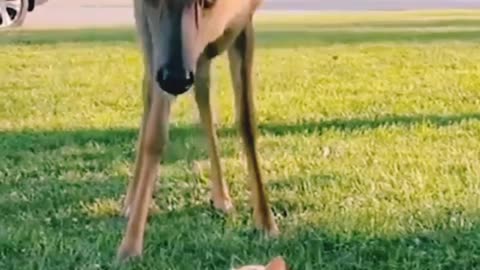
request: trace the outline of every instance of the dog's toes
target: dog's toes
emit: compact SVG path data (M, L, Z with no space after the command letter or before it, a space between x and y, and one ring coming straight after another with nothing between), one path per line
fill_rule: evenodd
M260 231L261 232L265 233L266 236L272 238L276 238L280 235L280 231L277 225L274 221L272 221L273 223L268 225L266 224L256 225L256 229Z
M131 259L137 258L141 256L142 252L142 248L140 245L136 245L131 243L124 242L126 243L122 243L117 252L117 261L121 262L125 262Z
M227 197L228 198L220 197L213 197L212 195L212 197L210 200L211 205L217 210L225 214L230 214L234 212L234 206L231 199Z
M230 214L234 212L235 209L231 200L222 200L224 201L217 202L215 203L214 201L214 206L217 210L221 211L226 214Z
M272 238L276 238L280 235L280 231L278 227L275 222L274 222L273 226L269 226L271 227L266 231L268 236Z
M268 237L276 238L280 235L280 231L271 212L270 212L266 215L262 215L255 211L254 210L254 214L255 228L259 230L265 232Z

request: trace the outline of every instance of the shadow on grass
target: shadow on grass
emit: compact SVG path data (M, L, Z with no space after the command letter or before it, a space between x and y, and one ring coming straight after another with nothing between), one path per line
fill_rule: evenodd
M480 120L480 113L469 113L471 114L448 115L413 115L409 116L405 115L398 115L382 116L374 119L366 118L336 119L329 120L318 122L307 122L294 125L276 124L272 123L260 125L260 130L265 134L283 135L288 134L298 134L296 133L309 134L316 133L320 134L325 130L338 130L344 132L351 132L357 130L364 130L375 129L380 127L397 126L405 127L412 126L424 123L439 127L457 124L465 121L476 120Z
M261 23L258 27L261 29L268 28L274 28L278 29L287 28L297 28L302 29L306 28L315 29L320 29L324 30L333 29L345 30L359 28L357 29L368 28L378 29L387 28L429 28L452 27L456 27L460 28L465 27L480 27L480 19L404 19L394 20L362 21L360 20L353 22L349 20L342 22L329 23L327 17L324 22L320 23L310 22L308 20L305 22L300 21L288 22L277 21L273 23L265 22Z
M98 157L103 156L108 157L117 154L133 160L138 136L138 129L118 129L92 130L54 131L42 131L0 132L0 144L1 148L6 150L0 154L12 159L21 159L25 152L39 153L44 152L49 152L70 147L81 148L92 145L98 147ZM171 130L170 140L168 146L169 150L164 158L164 163L173 163L179 160L196 160L208 157L207 153L198 144L194 142L204 138L200 128L192 125L183 127L173 127ZM79 158L91 159L91 151L87 153L69 154L69 156L75 156ZM228 149L224 148L222 154L229 155ZM99 148L107 150L102 152Z
M431 269L476 269L479 265L477 258L477 246L480 240L480 223L471 228L447 229L438 229L427 232L417 232L389 237L385 236L374 237L358 234L349 237L341 233L334 234L321 227L307 224L290 227L277 239L264 239L247 224L233 228L225 229L225 221L218 217L205 217L206 208L189 208L163 216L158 216L151 220L152 226L146 242L146 252L141 262L137 262L131 266L149 268L159 264L170 269L228 269L232 266L261 263L265 263L275 256L283 255L292 269L410 269L418 270ZM199 221L196 225L192 220Z
M283 255L293 269L436 269L478 269L479 262L480 224L474 224L468 228L442 229L443 221L439 220L435 230L424 232L415 232L398 235L375 237L353 232L333 233L317 225L299 223L292 224L287 217L280 222L283 234L277 239L264 239L252 229L250 212L242 205L236 217L226 218L215 213L206 203L165 210L150 217L146 234L144 254L142 260L129 263L124 269L228 269L232 266L266 262L274 256ZM40 186L27 192L37 191L33 196L39 197L27 204L1 204L0 209L5 218L0 223L3 229L14 231L0 246L0 257L6 269L73 269L80 263L88 270L90 265L96 269L117 269L114 265L115 252L126 224L124 218L107 216L98 218L78 211L80 201L92 201L96 198L118 196L118 184L114 182L94 183L61 184L56 181L47 181ZM301 209L286 205L292 213L302 213ZM30 260L23 259L28 253ZM177 196L181 196L181 191L177 191ZM232 225L231 220L236 220Z
M450 31L432 31L428 30L422 31L371 31L357 29L359 30L343 30L323 31L319 30L303 31L259 31L257 37L257 45L261 48L292 48L313 47L322 45L343 44L381 43L400 43L405 42L426 43L446 41L467 41L471 42L480 40L480 38L475 31L454 30Z
M404 30L398 30L394 31L386 29L362 29L361 27L339 28L332 28L311 26L306 29L301 27L297 29L290 27L285 29L279 28L274 30L261 28L256 31L257 35L257 46L260 48L281 48L310 47L340 43L345 44L375 43L390 42L420 42L425 43L443 41L476 41L480 40L480 36L474 31L466 29L440 29L434 30L430 29ZM135 33L130 29L83 29L79 30L49 30L48 32L38 31L6 32L0 38L0 46L5 45L35 45L67 43L89 43L98 44L117 45L122 43L130 45L135 45Z
M15 158L17 151L44 152L71 145L81 147L91 143L102 145L106 147L118 145L129 145L127 157L133 158L135 144L137 139L137 129L124 128L126 129L55 131L8 131L0 132L0 145L3 150L0 156ZM274 135L278 136L292 134L316 134L320 135L326 130L336 130L344 132L351 132L357 130L367 130L387 126L402 126L406 127L424 123L440 127L452 125L471 120L480 120L480 113L472 113L468 114L448 115L392 115L375 118L332 119L316 122L307 122L294 124L274 123L259 123L259 132L264 135ZM189 155L191 160L207 158L206 152L195 148L198 139L205 139L204 135L201 129L196 125L187 125L183 126L173 126L170 130L170 139L169 146L172 151L166 153L165 162L172 163L182 159ZM237 136L237 129L232 127L218 129L219 137L228 137ZM228 151L222 155L233 154Z
M160 192L159 205L164 211L151 217L147 233L145 254L142 261L133 264L131 269L217 269L228 269L232 265L262 263L279 254L286 257L293 269L476 269L479 265L480 224L474 224L468 229L441 229L445 222L439 219L437 230L424 233L415 233L386 237L373 237L354 232L334 234L313 224L294 224L289 221L289 216L310 209L308 205L299 205L300 201L279 200L271 203L278 213L285 217L280 219L281 224L286 221L285 233L277 240L264 240L250 229L251 217L245 202L236 202L239 214L231 219L225 219L213 212L204 198L208 185L197 186L184 184L183 179L171 179L164 181L173 183ZM0 220L0 257L5 269L73 269L80 261L87 269L90 263L93 268L111 269L115 252L126 222L119 217L104 216L96 217L80 211L80 203L116 199L125 192L125 182L115 178L104 181L81 181L63 182L53 176L38 180L31 177L12 179L8 170L23 171L27 165L18 157L25 151L39 152L52 150L69 145L80 147L93 142L104 146L107 152L118 144L132 145L136 137L136 129L106 130L42 132L33 131L0 133L1 160L6 161L17 158L16 168L4 167L7 171L0 171L0 175L7 178L0 188L0 211L4 218ZM462 114L449 116L429 115L383 117L376 119L340 119L295 125L281 124L263 124L260 129L265 134L282 135L300 133L319 135L327 129L335 129L347 132L372 129L384 126L410 126L426 122L440 127L472 120L480 120L480 114ZM315 182L302 183L303 177L289 175L286 179L272 182L272 192L294 189L291 184L301 190L303 185L324 185L343 177L335 175L321 175L315 178ZM199 135L198 127L176 127L172 129L172 138L179 149L190 137ZM41 267L24 259L25 254L34 259L41 257ZM234 129L222 129L222 136L233 136ZM59 168L41 168L46 175ZM112 153L132 157L133 150L127 154L121 151ZM193 156L203 156L195 150L188 150L194 152ZM96 159L93 153L88 159ZM34 162L42 162L41 156Z

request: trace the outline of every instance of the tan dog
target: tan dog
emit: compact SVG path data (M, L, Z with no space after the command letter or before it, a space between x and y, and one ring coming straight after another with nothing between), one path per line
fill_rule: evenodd
M282 257L277 257L273 259L265 266L259 265L254 265L246 266L233 270L288 270L288 269L287 265Z
M211 60L227 50L235 95L236 113L247 161L254 219L256 227L265 231L270 235L277 235L279 231L270 209L263 183L256 143L256 127L252 75L254 48L254 34L252 18L262 0L134 0L135 23L143 54L144 70L143 86L144 100L144 111L139 136L138 149L133 180L129 184L124 204L124 213L128 218L128 224L118 254L119 259L125 259L142 254L145 228L154 185L164 149L168 140L169 122L173 98L187 92L193 85L201 122L208 139L208 149L211 167L211 200L216 208L229 213L233 207L227 186L223 178L218 147L218 140L212 116L210 97L210 72Z

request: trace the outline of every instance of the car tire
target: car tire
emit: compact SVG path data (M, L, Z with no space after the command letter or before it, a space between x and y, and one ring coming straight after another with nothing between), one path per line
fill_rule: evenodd
M35 6L35 0L28 0L28 11L30 12L34 10Z
M13 27L18 27L22 25L23 25L27 15L29 7L29 0L21 0L21 7L19 12L16 17L14 22Z
M20 2L20 6L18 10L16 10L16 13L14 18L13 19L11 24L4 26L0 25L0 29L5 28L12 28L21 26L24 22L26 18L28 12L29 4L29 0L19 0Z

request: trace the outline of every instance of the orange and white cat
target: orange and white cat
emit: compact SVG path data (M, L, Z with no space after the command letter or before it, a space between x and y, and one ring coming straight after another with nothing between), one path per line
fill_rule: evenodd
M265 266L261 265L253 265L245 266L235 269L231 269L234 270L288 270L287 264L286 263L282 257L277 257L273 259Z

